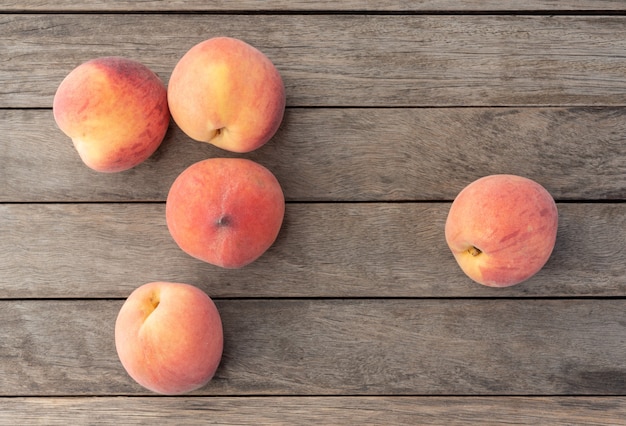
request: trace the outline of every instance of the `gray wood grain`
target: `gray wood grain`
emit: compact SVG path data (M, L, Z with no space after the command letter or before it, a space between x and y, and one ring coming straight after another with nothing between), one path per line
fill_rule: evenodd
M259 260L239 270L225 270L191 258L175 245L166 227L163 204L0 204L0 298L64 298L125 297L136 287L150 281L177 281L197 285L215 297L563 297L583 296L622 297L626 294L626 205L622 203L608 204L559 204L559 226L556 248L545 268L527 282L505 289L488 288L475 283L463 274L446 246L443 230L450 203L372 203L342 204L290 203L277 241Z
M250 11L254 12L267 11L394 11L408 12L413 11L454 11L458 12L489 11L619 11L626 9L620 0L528 0L523 2L496 0L466 0L462 2L451 0L390 0L370 2L347 0L339 2L327 0L310 1L302 0L245 0L234 2L213 2L209 4L201 0L156 0L137 2L125 0L88 0L76 1L64 0L29 2L9 0L1 0L0 11L100 11L104 12L111 11Z
M316 14L285 15L103 14L8 14L0 16L2 62L0 66L0 107L49 107L58 84L77 64L97 56L120 55L140 60L166 80L179 58L194 44L215 35L228 35L243 39L265 52L283 74L289 106L378 106L613 105L626 105L625 57L620 52L626 51L626 16L594 16L394 15Z
M65 425L69 423L90 424L145 424L151 422L184 425L214 424L227 425L257 425L261 424L284 425L409 425L458 426L472 424L499 426L503 424L527 425L548 424L555 426L585 425L590 426L615 426L621 424L626 416L626 400L622 397L396 397L389 396L375 397L195 397L177 398L161 397L155 398L145 397L0 398L0 422L17 425Z
M624 358L626 325L623 318L626 301L617 299L555 300L499 300L385 299L334 300L256 299L252 300L216 300L224 326L225 349L221 364L212 381L194 394L229 396L242 395L338 395L443 395L447 396L540 395L621 395L626 391L626 362ZM1 396L84 396L150 394L126 375L115 353L113 334L114 322L122 300L22 301L0 301L0 331L3 337L0 353Z
M623 0L318 1L244 0L238 2L93 0L24 2L0 0L0 347L0 424L321 424L481 424L618 425L626 419L626 298L626 14ZM151 159L127 172L107 176L87 169L52 119L52 97L60 81L79 63L97 56L120 55L143 61L167 82L173 66L191 45L218 34L241 38L261 49L276 63L286 82L288 106L283 124L274 139L258 151L243 155L267 166L280 180L288 200L285 222L276 243L256 262L240 270L224 270L190 258L175 245L166 228L163 202L174 179L186 166L205 158L236 155L190 140L173 123L163 144ZM509 289L492 289L475 284L461 272L445 244L443 229L451 199L471 180L492 173L514 173L538 180L557 198L560 222L555 250L547 265L533 279ZM114 350L114 321L125 297L137 286L157 279L195 284L216 299L224 324L226 352L214 381L192 394L173 398L155 397L126 376Z
M259 150L243 156L265 165L276 174L289 201L357 201L452 200L465 185L481 176L497 173L517 174L537 180L558 200L626 200L626 108L605 108L393 108L387 109L289 108L278 134ZM56 127L50 110L0 110L0 201L10 202L69 201L164 201L171 184L181 171L193 163L208 158L234 155L210 145L192 141L173 124L159 150L147 161L129 171L115 174L98 174L82 164L69 139Z

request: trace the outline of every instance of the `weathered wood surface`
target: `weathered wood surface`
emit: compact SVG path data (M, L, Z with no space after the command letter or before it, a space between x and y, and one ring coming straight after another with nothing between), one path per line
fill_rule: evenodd
M201 0L151 0L138 2L129 0L87 0L77 1L65 0L28 2L11 0L0 0L0 11L173 11L313 11L392 11L409 12L414 11L431 12L440 11L444 12L501 11L511 12L526 11L605 11L612 12L626 10L624 3L620 0L527 0L522 2L515 0L387 0L379 1L345 0L340 2L331 0L306 1L302 0L244 0L229 2L209 2Z
M215 35L229 35L243 39L264 51L276 65L284 77L290 106L425 106L626 105L626 56L626 16L408 15L306 14L297 15L97 14L5 14L0 17L0 50L4 58L0 64L0 107L49 107L59 82L78 64L95 56L120 55L140 60L166 80L178 59L194 44Z
M239 270L225 270L191 258L177 247L167 230L164 204L0 204L0 298L124 298L136 287L147 282L163 280L195 284L214 297L567 297L581 296L622 297L626 294L626 207L623 203L607 204L559 204L559 229L554 253L542 271L525 283L506 289L491 289L474 283L461 272L445 243L444 228L449 203L392 203L288 204L284 223L276 243L257 261Z
M276 174L289 201L345 201L452 200L466 184L484 175L498 173L514 173L532 178L544 185L557 200L626 200L626 108L380 108L374 109L288 108L281 130L272 140L258 151L244 155L266 166ZM0 202L66 201L164 201L171 184L179 173L193 163L207 158L234 155L210 145L193 141L172 125L161 147L151 159L129 171L116 174L101 174L92 171L83 165L70 140L55 125L51 110L0 110L0 153L3 163L0 169Z
M216 301L224 326L225 347L221 365L211 383L192 394L215 395L439 395L444 396L501 395L624 395L626 391L626 323L624 319L625 299L554 300L396 299L347 300L343 299L239 299ZM0 302L0 330L3 340L0 350L0 396L132 395L150 394L126 375L117 357L113 341L114 322L122 300L20 300Z
M23 2L0 0L0 398L0 424L138 423L217 424L553 424L618 425L626 419L626 250L626 3L620 0L445 1L243 1L237 2L92 0ZM270 167L283 186L288 202L284 226L274 246L260 260L240 270L222 270L191 258L177 248L166 229L163 203L173 180L186 166L207 157L234 155L188 139L173 124L162 146L151 159L131 171L112 175L93 173L81 163L70 142L55 126L50 109L55 89L71 68L95 56L122 55L143 61L167 82L174 64L191 45L217 34L245 39L269 55L284 76L289 107L278 135L259 151L243 155ZM558 201L560 223L556 249L545 268L528 282L506 289L490 289L474 283L462 274L444 243L443 228L451 199L471 180L493 172L530 176L545 186ZM127 377L116 356L113 338L114 319L126 296L139 285L156 279L196 284L215 298L223 318L226 341L223 361L214 381L191 395L158 399Z
M345 425L380 426L409 425L458 426L466 425L499 426L506 424L529 424L559 426L583 425L588 426L618 426L626 417L626 399L619 397L471 397L306 397L196 397L183 398L113 397L31 398L0 398L0 424L62 426L69 424L119 424L130 425L151 423L185 425L215 424L224 425Z

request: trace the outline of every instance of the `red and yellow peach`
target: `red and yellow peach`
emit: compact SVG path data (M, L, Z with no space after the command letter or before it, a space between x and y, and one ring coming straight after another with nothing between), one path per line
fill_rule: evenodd
M175 122L191 138L198 141L208 142L226 150L241 153L252 151L263 145L275 134L282 120L286 103L285 90L281 76L275 66L265 54L243 41L227 37L215 37L193 46L178 62L172 72L168 86L168 98L170 111Z
M139 287L132 292L119 311L115 325L115 344L120 361L127 372L137 383L156 393L171 395L186 393L197 389L207 384L215 374L221 359L223 348L223 333L220 315L215 305L208 295L198 288L187 284L164 282L152 282Z
M240 158L212 158L195 163L180 174L171 186L166 203L166 222L172 237L182 250L194 257L209 263L226 268L240 268L257 259L273 244L281 227L285 209L285 201L281 187L275 176L266 168L251 160Z
M104 57L91 60L80 65L70 72L60 84L55 94L53 102L53 115L58 126L71 139L82 160L88 167L101 172L117 172L129 169L141 163L153 154L160 145L167 131L170 120L170 115L167 100L167 91L164 84L155 73L139 62L121 57Z
M503 287L514 285L524 281L536 274L544 266L551 254L555 245L558 222L558 214L554 200L547 190L535 181L519 176L502 174L483 177L471 183L458 194L451 206L445 226L445 235L447 243L462 270L475 281L486 286Z

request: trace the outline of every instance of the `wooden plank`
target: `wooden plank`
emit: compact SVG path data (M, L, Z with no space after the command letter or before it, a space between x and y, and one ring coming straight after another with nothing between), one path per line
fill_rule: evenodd
M393 108L387 109L289 108L278 134L261 149L244 156L265 165L275 173L289 201L452 200L465 185L481 176L497 173L511 173L533 178L542 184L559 200L626 200L626 108ZM50 110L3 110L0 116L0 202L53 201L164 201L171 184L179 173L192 163L208 158L234 155L205 144L192 141L173 124L161 147L153 157L131 171L115 174L101 174L92 171L82 164L69 139L56 127Z
M164 204L36 204L0 205L0 298L63 298L126 297L135 287L150 281L178 281L198 285L213 297L539 297L582 296L623 297L626 293L626 204L559 204L560 223L555 250L546 266L528 282L506 289L493 289L476 284L463 274L446 246L443 231L449 203L416 204L412 203L306 204L289 203L284 224L276 243L257 261L239 270L226 270L194 259L182 252L171 239L165 223Z
M622 423L626 415L626 400L622 397L413 397L192 397L182 398L160 397L117 397L19 398L0 398L0 423L19 425L66 425L70 423L89 424L114 423L130 425L152 422L182 425L212 424L229 425L257 425L261 424L284 425L403 425L412 424L452 426L474 424L498 426L504 424L526 425L549 424L555 426L585 425L590 426L614 426Z
M366 299L362 300L256 299L256 300L217 300L224 327L225 348L221 365L211 383L192 394L225 396L248 395L364 395L518 396L531 395L622 395L626 392L625 325L623 320L626 301L622 299L518 300ZM3 338L0 354L1 396L79 396L150 395L126 375L117 357L113 341L114 322L122 300L21 301L0 301L0 328Z
M284 75L289 106L382 106L607 105L624 106L626 102L625 57L615 53L626 51L626 16L608 16L379 15L321 14L277 15L118 14L100 15L84 14L9 14L0 16L2 62L0 66L0 107L49 107L58 84L76 65L95 56L122 55L142 61L166 80L178 59L194 44L215 35L228 35L243 39L265 52Z
M500 0L466 0L462 2L451 0L403 0L369 1L345 0L341 2L326 0L313 1L297 0L243 0L235 2L208 2L200 0L185 1L181 0L159 0L143 1L139 3L127 0L86 0L78 1L64 0L29 2L10 0L1 0L0 11L148 11L250 11L254 12L267 11L373 11L406 12L416 11L425 12L438 11L449 12L530 11L622 11L626 8L621 0L528 0L523 2Z

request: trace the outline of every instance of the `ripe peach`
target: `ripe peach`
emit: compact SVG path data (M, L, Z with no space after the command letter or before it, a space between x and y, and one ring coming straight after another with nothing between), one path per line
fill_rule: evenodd
M154 153L161 143L169 126L170 116L167 101L167 90L158 76L142 64L136 61L119 57L102 57L83 63L68 74L58 87L53 102L53 112L56 123L63 132L72 139L75 147L84 163L89 167L99 172L117 172L129 169L144 161Z
M445 235L447 243L462 270L475 281L486 286L501 287L514 285L526 280L538 272L545 265L553 250L556 239L558 220L557 208L553 199L546 189L533 180L513 175L491 175L479 179L471 183L458 194L451 206L445 226Z
M170 395L181 394L200 388L209 382L216 372L221 359L223 348L223 333L220 315L215 305L208 295L198 288L187 284L164 282L152 282L141 286L134 290L127 299L120 310L115 325L115 344L120 361L127 372L138 383L153 392Z
M281 228L285 207L284 195L279 183L273 174L263 166L251 160L240 158L213 158L198 162L190 166L177 177L170 189L166 203L166 222L172 237L182 250L192 256L209 263L226 268L239 268L250 263L259 257L273 244Z
M240 153L252 151L263 145L275 134L282 120L286 103L283 81L277 69L267 56L255 48L240 40L227 37L216 37L195 45L182 57L173 70L168 85L168 100L173 119L182 130L194 140L211 143L223 149Z

